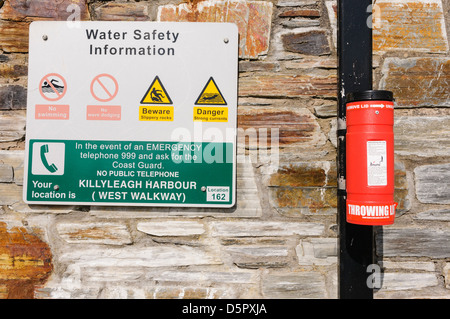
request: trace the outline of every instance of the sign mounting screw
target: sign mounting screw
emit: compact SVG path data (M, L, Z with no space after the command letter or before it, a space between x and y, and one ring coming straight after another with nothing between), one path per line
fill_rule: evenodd
M47 35L43 35L42 38L45 42L46 41L48 40L48 36Z

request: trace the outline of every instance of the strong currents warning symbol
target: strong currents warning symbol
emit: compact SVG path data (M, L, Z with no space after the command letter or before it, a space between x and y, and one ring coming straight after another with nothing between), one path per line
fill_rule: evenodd
M163 85L158 76L156 76L149 88L145 94L141 101L141 104L173 104L171 99Z
M195 105L227 105L225 99L219 89L213 78L214 77L210 77L208 81L197 100L196 99Z

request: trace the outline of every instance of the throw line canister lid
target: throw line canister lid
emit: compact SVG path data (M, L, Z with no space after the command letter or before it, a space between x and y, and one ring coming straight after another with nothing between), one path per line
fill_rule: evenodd
M347 94L346 97L346 103L357 101L377 100L384 101L394 101L393 93L391 91L383 90L364 90L366 91L352 92Z

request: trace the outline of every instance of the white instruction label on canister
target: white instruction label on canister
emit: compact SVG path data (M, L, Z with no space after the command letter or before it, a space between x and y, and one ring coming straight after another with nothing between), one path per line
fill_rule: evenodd
M387 154L386 141L367 141L367 174L368 186L387 186Z

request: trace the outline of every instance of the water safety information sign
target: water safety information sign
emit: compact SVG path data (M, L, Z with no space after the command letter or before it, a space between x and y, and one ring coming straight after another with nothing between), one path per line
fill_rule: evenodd
M92 22L45 22L31 22L30 32L27 121L24 184L24 202L32 204L63 204L185 207L232 207L235 203L236 181L236 136L238 57L238 33L236 25L227 23Z

